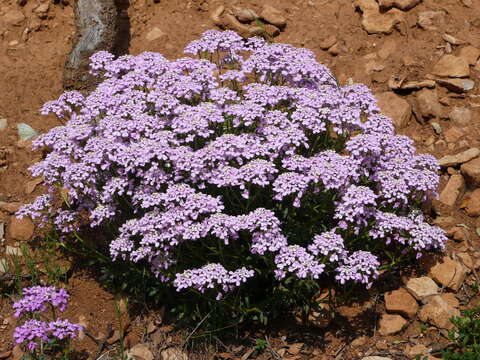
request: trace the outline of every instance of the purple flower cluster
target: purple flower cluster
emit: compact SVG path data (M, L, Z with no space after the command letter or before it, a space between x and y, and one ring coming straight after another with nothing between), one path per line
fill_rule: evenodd
M46 344L51 342L55 339L60 340L71 339L75 338L82 327L78 324L73 323L68 320L57 319L53 321L46 321L35 318L26 321L15 329L13 335L14 339L17 344L25 344L30 352L34 352L41 343ZM23 314L38 317L44 312L49 309L55 314L54 308L64 311L67 305L69 296L64 288L58 289L52 286L49 287L36 286L23 289L23 298L13 304L15 312L15 316L18 317Z
M252 258L267 257L272 265L270 271L280 279L289 274L301 278L334 275L341 284L350 281L368 284L376 277L382 253L373 254L351 245L361 236L363 242L383 242L384 246L395 246L399 252L411 250L418 252L442 248L445 237L440 230L427 224L421 216L412 214L420 201L436 193L438 164L432 156L416 155L412 140L395 134L391 120L380 114L375 98L366 86L358 84L340 87L328 69L317 62L311 51L284 44L271 44L257 38L244 40L232 31L209 31L186 47L185 52L199 57L169 60L158 54L148 52L135 56L115 57L105 51L91 57L91 72L105 79L88 97L71 91L44 105L43 113L54 113L66 123L37 138L33 145L50 149L46 158L30 168L34 176L43 176L52 193L22 208L19 216L42 217L45 211L52 211L53 194L59 186L67 193L65 205L54 216L54 224L67 234L84 225L95 227L116 223L118 230L110 244L111 259L149 262L154 273L180 290L192 288L202 292L212 288L220 295L255 277ZM192 270L189 255L203 259L203 265Z
M23 289L23 298L13 304L13 308L15 312L15 317L18 317L24 313L41 312L46 311L49 306L58 307L60 311L64 311L68 302L69 296L65 289L62 288L57 290L54 286L45 287L41 286L36 286Z

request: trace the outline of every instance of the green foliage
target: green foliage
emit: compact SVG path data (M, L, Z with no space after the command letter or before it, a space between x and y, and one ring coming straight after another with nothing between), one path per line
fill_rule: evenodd
M455 349L448 349L444 351L442 359L447 360L476 360L480 359L480 306L472 310L466 310L461 313L464 316L452 318L451 322L455 325L455 329L450 332L449 337L455 343L456 347Z

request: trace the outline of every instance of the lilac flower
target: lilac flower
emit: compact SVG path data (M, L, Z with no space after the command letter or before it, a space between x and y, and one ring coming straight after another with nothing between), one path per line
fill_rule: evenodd
M323 272L326 265L320 264L312 255L308 253L306 249L296 245L291 245L281 248L276 256L275 261L277 268L275 272L277 278L281 279L285 277L287 273L291 273L300 278L313 277L311 278L318 279Z
M49 335L61 340L68 338L72 339L78 337L78 332L82 330L82 326L78 324L70 322L69 320L59 320L61 319L48 323L48 332L51 334Z
M308 248L309 251L316 256L321 255L327 257L330 262L337 262L344 259L347 254L345 250L345 246L343 238L335 232L335 229L315 236L312 244Z
M372 281L378 277L378 268L380 264L376 256L366 251L356 251L344 259L343 264L338 267L336 278L341 284L345 284L348 281L352 281L362 283L370 287Z
M40 342L46 343L49 342L49 333L48 324L43 321L33 319L27 321L22 325L15 328L13 336L16 344L22 344L27 342L27 347L30 352L33 352L38 346Z
M57 290L55 287L51 286L48 287L38 286L23 289L23 298L13 304L13 308L15 311L15 317L19 317L23 313L43 311L47 310L47 305L50 305L54 307L58 307L60 311L65 311L69 296L65 289L62 288Z

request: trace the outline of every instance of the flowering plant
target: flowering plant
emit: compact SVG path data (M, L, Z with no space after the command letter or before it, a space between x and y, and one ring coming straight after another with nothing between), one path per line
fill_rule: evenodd
M47 354L62 353L62 358L67 358L69 340L75 338L82 327L78 324L72 323L68 320L57 319L56 307L61 311L65 310L67 305L69 296L65 289L57 289L52 286L47 287L37 286L23 289L23 298L13 304L13 308L15 312L15 317L19 317L23 315L30 318L15 329L13 336L16 344L24 344L34 359L42 360L48 359ZM51 310L51 317L44 316L47 310Z
M230 294L270 291L277 284L290 281L333 279L340 284L359 283L369 286L378 275L380 267L397 255L402 256L442 248L446 237L441 230L426 223L419 209L422 201L436 193L439 178L437 161L431 155L416 155L413 143L408 137L395 135L391 119L381 115L375 99L366 86L357 84L340 87L328 69L317 62L311 51L284 44L270 44L258 38L244 40L233 32L208 31L186 47L185 52L194 56L171 61L156 53L146 52L139 55L115 58L108 52L95 53L91 59L91 71L105 80L87 97L77 92L67 92L43 107L43 114L53 113L66 124L36 138L33 145L50 149L46 158L31 168L33 175L43 177L52 190L20 210L19 215L45 218L45 211L51 214L55 191L64 193L64 205L53 214L53 223L66 234L74 232L84 225L107 228L114 232L108 245L112 260L148 264L157 277L180 291L190 290L219 300Z

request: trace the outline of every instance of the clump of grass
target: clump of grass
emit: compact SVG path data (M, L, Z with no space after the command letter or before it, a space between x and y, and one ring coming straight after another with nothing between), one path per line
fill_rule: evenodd
M448 349L443 352L442 360L476 360L480 359L480 307L477 307L472 310L464 310L461 317L455 317L450 321L455 325L455 329L450 332L449 337L456 346L452 349Z

